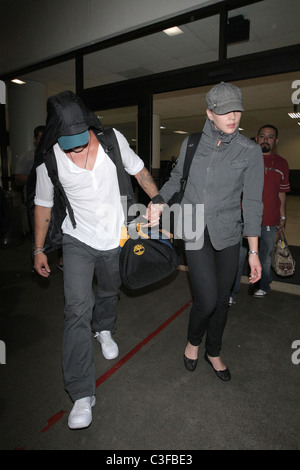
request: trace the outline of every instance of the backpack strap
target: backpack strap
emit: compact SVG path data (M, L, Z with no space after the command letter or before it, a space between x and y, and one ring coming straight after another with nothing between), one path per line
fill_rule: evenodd
M125 211L124 212L125 216L127 216L127 220L134 219L134 216L128 218L128 210L131 205L135 203L134 194L130 176L124 168L118 141L113 128L108 128L101 131L97 131L95 134L100 144L103 148L105 152L112 160L116 167L117 173L120 192L121 196L126 198L127 208L127 215Z
M63 188L58 176L58 172L57 165L53 149L51 149L45 159L45 164L50 178L53 184L54 188L54 192L59 191L55 196L59 195L66 207L72 224L74 229L76 227L76 223L73 210Z
M182 200L186 186L187 182L192 161L196 150L200 141L202 133L194 133L189 136L188 140L186 153L184 162L183 171L182 177L180 181L180 187L179 191L174 194L168 202L168 204L170 207L174 204L180 204ZM174 214L171 210L170 215L170 232L174 234L175 223Z
M200 141L202 133L194 133L189 136L187 146L183 170L183 174L180 182L181 186L180 190L184 191L186 186L189 173L192 161L196 150Z

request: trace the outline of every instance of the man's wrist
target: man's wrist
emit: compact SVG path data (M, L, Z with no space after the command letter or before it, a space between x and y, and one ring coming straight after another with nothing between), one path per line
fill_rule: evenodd
M34 256L38 254L39 253L44 253L45 249L44 247L35 247L34 252L33 250L33 254Z
M164 204L164 200L162 196L158 193L158 194L154 196L151 200L153 204Z

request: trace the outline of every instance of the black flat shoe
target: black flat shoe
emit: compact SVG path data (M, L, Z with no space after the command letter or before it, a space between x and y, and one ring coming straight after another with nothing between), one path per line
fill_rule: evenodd
M184 353L183 359L184 357L184 362L185 368L189 371L194 371L196 368L198 361L198 359L193 360L186 357Z
M224 370L217 371L213 366L212 362L210 361L208 357L207 352L205 352L204 358L213 369L218 378L219 378L223 381L227 381L231 380L231 374L228 368L227 368Z

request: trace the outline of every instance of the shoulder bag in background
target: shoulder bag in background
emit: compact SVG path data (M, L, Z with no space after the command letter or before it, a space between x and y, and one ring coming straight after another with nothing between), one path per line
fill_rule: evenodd
M272 267L277 275L285 277L293 275L295 271L295 262L289 249L285 234L282 229L278 229L275 237L274 244L271 256L272 260Z

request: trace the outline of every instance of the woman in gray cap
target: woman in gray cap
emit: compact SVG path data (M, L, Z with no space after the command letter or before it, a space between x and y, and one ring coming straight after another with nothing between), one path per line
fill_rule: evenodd
M187 370L194 371L197 365L199 346L206 332L204 357L219 378L226 381L231 379L230 371L221 358L222 337L227 319L228 307L231 288L234 282L238 265L241 230L241 197L243 208L244 236L247 237L249 246L250 283L258 282L261 275L261 267L258 255L258 239L260 235L262 212L262 194L264 174L262 153L259 146L239 133L239 125L243 108L241 90L232 84L222 82L212 88L206 96L207 106L207 117L198 146L194 155L181 205L183 217L183 227L189 225L188 214L195 214L198 207L202 207L202 225L196 229L196 239L191 242L183 232L182 237L185 241L186 254L193 295L193 306L190 313L187 343L184 353L184 364ZM183 142L178 162L169 180L160 191L160 195L165 202L169 201L173 194L179 190L188 139Z

